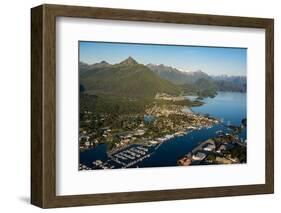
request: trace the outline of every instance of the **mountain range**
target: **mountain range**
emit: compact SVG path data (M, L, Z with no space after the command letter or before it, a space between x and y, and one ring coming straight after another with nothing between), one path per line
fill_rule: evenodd
M117 96L142 97L154 97L157 92L162 92L174 95L179 94L183 92L187 94L195 94L202 96L213 96L218 91L233 91L246 92L246 76L228 76L224 75L218 76L211 76L201 71L202 70L185 72L169 66L152 64L143 65L139 63L131 57L128 58L116 64L110 64L105 61L101 61L100 63L90 64L79 62L80 87L82 86L88 93L102 93Z
M85 68L85 63L80 65L84 68L80 72L80 82L89 93L100 93L112 95L117 96L140 97L154 97L157 92L161 92L170 94L175 95L179 94L181 91L180 87L167 80L160 77L149 69L147 66L138 63L132 58L130 57L125 60L117 64L112 65L108 65L106 62L89 65Z
M158 65L152 64L147 64L147 68L148 66L152 71L160 76L160 77L170 81L176 84L194 83L195 82L200 79L206 79L210 80L211 78L210 76L200 70L196 71L194 71L184 72L172 67L163 65L163 64Z

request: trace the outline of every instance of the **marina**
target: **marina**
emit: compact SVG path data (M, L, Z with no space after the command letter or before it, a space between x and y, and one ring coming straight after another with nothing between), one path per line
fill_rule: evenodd
M124 168L137 168L168 166L178 166L178 160L190 153L194 153L195 157L198 161L207 157L200 154L196 157L196 152L203 153L207 153L214 149L213 146L206 142L208 139L229 134L232 130L226 125L230 124L239 126L242 120L246 115L246 95L242 93L220 93L214 98L204 98L205 104L198 107L192 107L191 110L195 113L206 114L206 113L223 121L215 125L198 128L190 126L189 130L183 131L178 131L173 134L167 134L156 139L148 140L144 143L129 144L126 146L120 147L112 152L108 152L107 144L101 144L93 148L80 152L80 163L85 167L79 166L80 170L99 169ZM237 143L246 147L246 143L244 142L247 138L246 131L247 128L243 128L238 135L239 139ZM134 137L132 132L128 132L121 137ZM229 163L223 158L217 157L218 162L222 162ZM182 162L186 165L191 165L193 164L186 159ZM228 147L224 145L219 148L223 150ZM226 110L228 106L233 111ZM141 134L140 130L137 134Z
M125 168L132 167L143 160L150 157L153 152L154 149L149 150L149 149L143 146L140 145L138 146L129 147L114 153L114 154L109 155L109 159L103 162L104 161L99 160L93 161L93 165L95 169L101 168L99 169L116 168ZM158 149L160 145L159 145L155 147L155 151L156 150Z

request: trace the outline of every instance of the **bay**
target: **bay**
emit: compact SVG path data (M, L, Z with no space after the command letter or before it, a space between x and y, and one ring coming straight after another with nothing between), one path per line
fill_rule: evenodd
M154 147L149 147L150 157L143 160L133 165L132 167L140 167L138 168L150 167L177 166L177 160L187 153L191 151L202 142L208 139L216 136L216 132L220 130L226 133L228 131L227 125L240 125L243 118L246 118L247 109L246 104L246 93L232 92L220 92L213 98L203 98L204 105L190 108L194 113L207 114L212 117L219 119L223 122L210 128L204 128L192 131L185 135L168 140L161 144ZM111 162L106 153L107 148L105 143L93 148L80 153L80 163L91 167L93 161L98 160L107 161L111 164L113 163L115 168L121 168L122 166ZM244 140L246 140L247 134L245 127L239 136ZM128 148L139 146L137 145L132 145ZM192 97L186 97L190 99Z

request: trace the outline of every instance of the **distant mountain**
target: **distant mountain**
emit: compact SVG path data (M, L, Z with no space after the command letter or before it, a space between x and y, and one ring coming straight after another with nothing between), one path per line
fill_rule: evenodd
M182 87L185 93L197 93L198 96L206 97L207 96L211 96L211 97L215 95L217 91L222 91L241 92L246 92L247 84L246 85L246 80L245 78L245 83L243 83L239 81L233 81L229 79L227 80L217 80L212 78L210 79L202 78L200 79L199 79L193 83L186 83L182 85Z
M191 84L196 82L197 80L202 79L211 79L211 77L205 73L199 70L198 71L194 71L184 72L172 67L166 66L162 64L158 65L152 64L147 64L147 68L148 67L154 72L162 78L163 78L172 82L176 84L187 84L185 83Z
M104 61L102 61L99 63L97 63L90 65L90 69L97 68L101 68L110 66L111 65L107 62L103 60Z
M130 55L128 58L121 62L119 63L122 65L137 65L138 64L136 60L134 60Z
M225 91L246 92L247 84L247 80L245 76L229 76L225 75L217 76L210 76L200 70L196 71L191 71L185 72L169 66L152 64L143 65L138 63L134 58L128 57L127 59L117 64L112 65L104 61L90 65L82 62L79 63L80 83L80 91L84 91L92 93L102 93L121 96L138 97L153 97L158 92L164 92L170 94L178 94L182 92L189 94L196 94L200 96L214 96L217 91Z
M86 63L82 62L79 62L79 71L81 73L79 74L84 73L91 70L91 71L102 68L110 66L110 64L103 60L104 61L98 62L100 63L95 63L90 65Z
M182 84L186 83L187 78L186 74L172 67L166 66L162 64L158 65L152 64L147 64L146 66L162 78L170 81L176 84Z
M157 92L162 92L175 95L180 93L181 91L180 87L165 79L163 79L157 75L144 65L140 64L135 60L131 57L130 57L123 61L118 64L102 66L98 67L97 66L89 65L89 69L85 72L80 70L80 84L82 84L86 92L92 93L100 93L112 95L116 96L137 97L154 97ZM81 64L81 68L84 69L85 64Z
M200 70L196 71L193 71L185 72L188 77L189 75L189 81L186 82L193 83L194 83L201 79L208 80L212 80L212 79L209 75L205 73Z
M247 86L247 80L246 76L233 76L221 75L219 76L212 76L212 78L216 81L218 89L218 90L223 91L231 91L246 92Z
M216 81L212 79L202 78L201 78L192 83L186 83L182 85L182 87L183 91L187 94L197 94L198 96L205 97L214 97L218 90L216 83Z
M208 94L214 94L213 91L229 91L246 92L247 80L245 76L229 76L225 75L217 76L210 76L200 70L196 71L192 71L184 72L172 67L166 66L162 64L158 65L152 64L148 64L147 67L149 67L151 70L162 78L170 81L175 84L181 85L183 89L186 93L192 93L194 92Z
M220 75L218 76L210 76L214 79L217 80L221 80L233 82L233 83L242 85L247 83L247 79L246 76L232 76L224 75Z
M89 65L83 62L79 62L79 72L80 74L88 71L89 69Z

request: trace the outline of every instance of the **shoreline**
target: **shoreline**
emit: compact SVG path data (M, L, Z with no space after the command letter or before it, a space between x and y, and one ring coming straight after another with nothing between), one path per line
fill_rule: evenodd
M177 105L172 102L167 104L164 102L160 105L155 104L148 108L147 107L148 112L145 112L142 117L136 118L141 120L144 115L155 117L151 119L153 121L144 122L143 120L140 125L135 128L128 131L121 132L125 142L116 149L115 147L110 154L106 150L106 156L117 154L124 151L127 156L127 148L130 152L131 145L133 147L143 146L149 148L149 153L157 147L176 138L180 138L181 136L188 135L194 131L192 130L199 130L203 128L209 129L207 128L213 127L217 124L221 124L223 123L219 120L202 113L197 113L192 110L190 106ZM137 136L134 136L134 132L140 132ZM111 146L106 142L100 144L103 144ZM168 126L172 124L174 127L170 128ZM215 119L217 123L212 122L208 123L210 121L214 121ZM211 136L208 138L217 137L215 136ZM204 105L209 103L204 102ZM205 124L204 121L209 121ZM110 125L108 129L110 132ZM204 120L200 120L201 117ZM132 139L136 137L136 140ZM168 145L169 147L174 145ZM106 158L100 158L105 160ZM143 167L149 167L148 165ZM130 124L130 119L128 124ZM190 129L186 127L191 127ZM112 131L113 136L115 137L113 133ZM174 161L177 162L177 159ZM155 134L153 133L155 130Z

